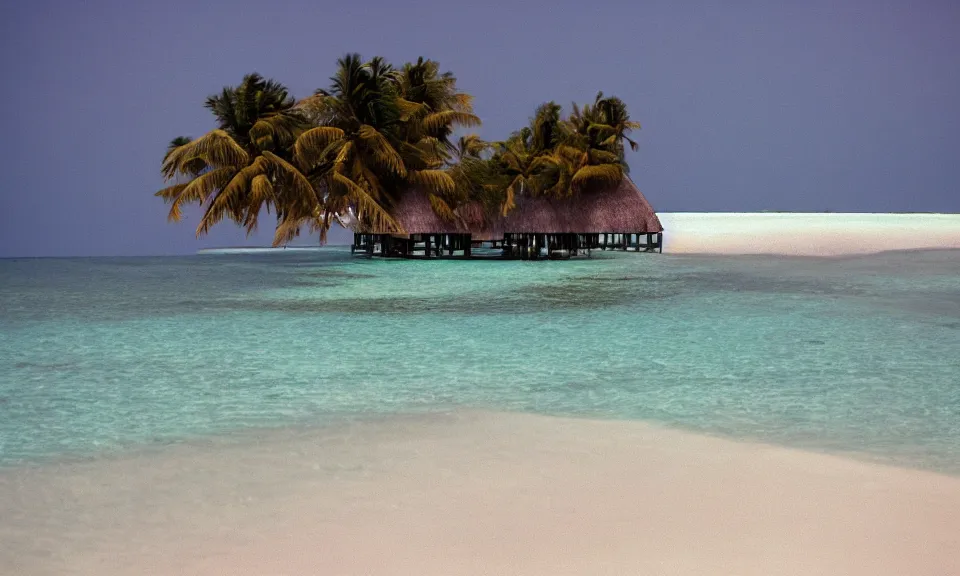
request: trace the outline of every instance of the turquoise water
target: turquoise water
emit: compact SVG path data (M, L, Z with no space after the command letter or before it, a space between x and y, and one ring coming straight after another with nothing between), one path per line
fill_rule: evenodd
M262 426L333 422L337 419L462 407L647 420L704 432L841 453L960 474L960 251L940 251L886 254L839 259L601 254L591 259L565 262L399 261L352 259L345 249L148 258L0 260L0 466L14 466L72 455L87 455Z

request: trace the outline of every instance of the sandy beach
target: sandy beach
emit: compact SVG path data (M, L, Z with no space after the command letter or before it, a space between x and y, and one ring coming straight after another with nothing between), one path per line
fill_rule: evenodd
M290 429L177 446L93 461L0 471L0 572L5 574L148 575L173 574L291 575L310 574L538 574L941 575L960 574L960 478L795 450L709 437L632 422L558 418L508 413L470 412L386 418L327 429Z
M664 229L664 253L769 254L815 256L835 256L889 251L940 248L960 248L960 214L855 214L833 213L683 213L659 213Z

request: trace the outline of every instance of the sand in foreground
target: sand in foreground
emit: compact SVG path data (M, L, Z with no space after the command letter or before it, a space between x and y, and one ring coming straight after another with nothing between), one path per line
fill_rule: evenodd
M91 462L0 472L0 574L229 574L233 575L382 574L540 574L937 575L960 574L960 478L865 463L836 457L695 435L634 422L597 421L495 413L457 413L438 416L391 418L328 430L290 430Z

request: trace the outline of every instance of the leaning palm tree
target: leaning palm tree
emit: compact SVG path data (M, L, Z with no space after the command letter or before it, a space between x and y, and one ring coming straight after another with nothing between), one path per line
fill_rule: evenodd
M274 207L280 213L286 209L310 203L313 190L309 183L289 161L287 150L305 126L305 117L294 108L294 102L283 85L250 73L235 87L225 87L221 93L208 98L205 105L217 119L217 128L197 139L177 138L170 144L161 169L165 179L178 181L155 194L171 205L169 219L175 221L181 220L183 205L199 204L206 208L197 229L197 236L202 235L225 217L245 226L249 232L256 228L260 209Z
M305 115L318 125L302 133L293 144L294 163L307 177L319 195L318 203L287 211L282 218L274 242L283 243L295 237L304 225L320 232L322 241L333 220L361 230L402 233L402 228L391 215L391 209L405 191L415 186L426 192L435 211L442 217L455 218L453 210L443 197L456 189L452 178L443 168L446 156L444 150L449 126L473 121L476 117L466 110L470 99L456 93L452 75L437 75L435 63L421 60L398 71L379 56L365 63L357 53L340 59L330 90L321 90L299 104ZM444 108L458 106L456 110Z

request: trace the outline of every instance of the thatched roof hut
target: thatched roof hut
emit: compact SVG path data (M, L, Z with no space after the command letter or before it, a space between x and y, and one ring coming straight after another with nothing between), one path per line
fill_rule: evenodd
M402 228L406 234L438 234L447 233L451 234L466 233L456 223L447 221L439 217L433 209L427 193L417 189L412 189L404 193L391 211L393 217Z
M598 233L658 233L663 231L662 225L652 207L632 181L625 177L618 186L603 191L580 194L566 199L555 199L526 197L518 199L517 205L506 217L495 223L495 235L502 237L502 233L577 233L581 234Z
M476 201L457 208L458 222L450 222L439 217L432 208L428 194L416 188L404 193L391 212L406 234L471 234L473 240L500 240L505 233L576 233L580 234L603 233L659 233L664 229L652 207L630 178L624 178L619 185L603 191L580 194L566 199L553 199L542 197L522 197L517 199L516 206L507 216L491 221L484 217L484 210Z
M599 192L585 193L569 198L523 197L517 199L516 207L505 217L489 219L479 203L468 203L455 209L456 221L447 221L437 215L426 192L417 189L407 190L390 211L404 231L403 235L389 231L369 230L355 233L352 250L374 255L409 257L471 257L471 246L478 241L503 241L503 257L538 259L545 248L547 258L566 258L592 248L652 251L662 247L662 226L653 209L631 180L624 178L619 185Z

